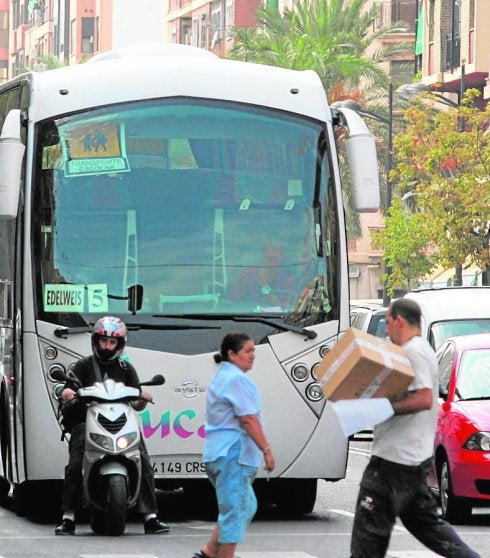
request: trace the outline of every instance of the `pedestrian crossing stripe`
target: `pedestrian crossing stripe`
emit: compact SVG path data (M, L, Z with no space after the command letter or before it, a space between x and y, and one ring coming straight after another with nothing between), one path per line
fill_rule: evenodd
M144 554L84 554L79 556L79 558L159 558L154 555Z
M313 555L303 552L292 552L264 551L260 552L241 552L235 556L238 558L319 558Z

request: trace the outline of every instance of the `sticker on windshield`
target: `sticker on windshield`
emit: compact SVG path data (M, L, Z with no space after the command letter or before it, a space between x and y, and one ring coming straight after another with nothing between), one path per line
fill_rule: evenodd
M66 125L61 128L60 133L65 175L71 177L97 174L130 171L126 150L124 125L111 122L92 122L84 124Z
M108 311L107 284L92 284L88 285L78 284L46 284L44 287L44 311L49 312L99 312L103 313Z

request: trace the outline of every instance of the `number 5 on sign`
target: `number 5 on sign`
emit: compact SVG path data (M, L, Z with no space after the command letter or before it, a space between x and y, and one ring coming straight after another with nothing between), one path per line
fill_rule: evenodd
M108 311L107 284L94 284L90 285L87 285L88 295L88 312L92 312L96 313L99 312L103 313Z

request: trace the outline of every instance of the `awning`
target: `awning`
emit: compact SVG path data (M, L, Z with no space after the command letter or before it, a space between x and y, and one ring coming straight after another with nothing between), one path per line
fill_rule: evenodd
M422 1L417 21L416 37L415 48L415 55L419 55L423 54L423 42L424 20L424 6Z

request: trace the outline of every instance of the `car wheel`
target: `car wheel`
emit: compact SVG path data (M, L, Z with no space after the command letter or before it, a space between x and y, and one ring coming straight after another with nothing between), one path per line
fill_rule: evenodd
M462 499L455 496L453 492L451 477L448 460L444 458L439 471L439 479L440 501L443 518L452 523L457 524L466 523L471 519L472 507Z

